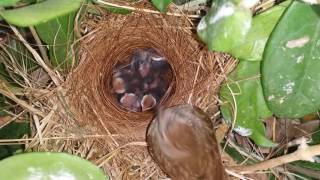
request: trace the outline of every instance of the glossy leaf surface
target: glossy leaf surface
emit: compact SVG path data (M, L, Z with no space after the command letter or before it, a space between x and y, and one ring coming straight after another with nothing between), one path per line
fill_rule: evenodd
M241 60L257 61L261 61L263 52L268 39L272 31L279 20L281 16L285 10L292 1L285 1L285 2L274 7L269 10L258 15L254 17L252 21L252 25L243 43L232 49L229 53L233 56Z
M21 0L1 0L0 3L0 7L2 6L6 7L4 6L12 6L16 4L16 3L20 1Z
M79 8L82 1L83 0L46 0L46 1L23 7L10 10L1 10L0 12L0 16L1 16L9 23L15 25L24 27L29 26L38 25L36 24L44 23L52 19L65 15L70 12L74 11Z
M73 32L75 13L70 13L70 14L51 20L46 23L38 24L40 25L35 26L38 33L42 41L43 41L48 45L49 51L50 59L52 63L55 67L59 67L59 69L67 69L71 67L73 63L73 55L71 50L74 36Z
M45 152L41 153L37 152L38 153L26 153L13 156L4 160L0 161L0 167L1 171L0 175L0 179L16 180L29 179L57 179L80 180L105 180L107 179L100 169L89 162L81 158L67 154L63 153L53 153Z
M198 35L202 41L206 43L210 51L211 50L225 52L229 52L233 49L241 44L243 44L250 29L252 17L250 9L243 8L238 6L232 1L220 1L211 8L206 16L202 18L197 28Z
M151 0L153 4L159 11L164 12L167 10L167 6L173 1L171 0Z
M234 118L236 122L234 130L240 134L244 136L248 136L257 144L263 146L269 147L275 145L270 140L265 137L265 128L263 123L263 119L271 116L272 115L267 106L263 96L261 84L260 79L260 62L241 61L238 65L236 69L229 75L227 83L229 84L230 90L226 84L223 85L220 91L220 99L224 102L221 106L221 110L224 118L231 123ZM234 113L237 108L236 114ZM231 94L230 88L232 90Z
M311 5L298 1L294 1L289 7L274 30L266 46L263 59L262 72L262 83L265 97L268 103L269 109L279 117L296 118L302 117L318 110L320 106L320 75L319 71L320 67L320 5Z

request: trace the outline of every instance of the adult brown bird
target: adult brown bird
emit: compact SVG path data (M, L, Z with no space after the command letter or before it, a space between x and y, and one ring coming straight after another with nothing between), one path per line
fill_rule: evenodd
M147 141L149 153L163 171L174 180L226 180L227 178L220 155L218 145L212 125L208 116L199 108L188 105L180 105L164 109L160 109L156 116L148 127L147 134Z

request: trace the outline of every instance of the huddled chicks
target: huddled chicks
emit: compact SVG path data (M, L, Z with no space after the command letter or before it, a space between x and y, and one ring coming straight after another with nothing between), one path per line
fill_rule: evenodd
M164 95L168 88L168 84L164 77L170 68L166 58L157 53L154 49L148 48L150 49L138 49L134 51L130 64L121 68L114 70L112 82L113 90L116 95L119 102L121 106L130 111L138 112L142 111L146 111L151 109L155 107L159 102L162 96Z

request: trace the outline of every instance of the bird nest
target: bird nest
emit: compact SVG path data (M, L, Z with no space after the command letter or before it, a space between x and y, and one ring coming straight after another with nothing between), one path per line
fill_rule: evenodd
M203 44L198 41L194 35L194 25L186 16L172 16L160 14L138 13L132 13L128 15L118 15L105 13L100 21L87 20L86 25L90 25L92 29L80 42L79 64L62 87L66 90L58 94L57 99L62 106L55 108L62 111L53 115L56 120L54 125L45 127L48 129L42 135L47 137L58 136L68 136L77 137L65 140L53 140L40 149L64 151L79 155L102 167L109 176L118 179L137 179L151 177L164 177L163 173L156 166L148 154L145 142L145 135L147 127L156 111L131 112L121 107L112 90L112 74L116 66L120 64L128 64L134 50L138 49L153 48L166 58L171 68L171 73L169 87L159 105L165 107L188 103L200 107L213 119L219 110L217 94L219 86L224 79L224 75L234 67L235 62L228 56L208 51Z

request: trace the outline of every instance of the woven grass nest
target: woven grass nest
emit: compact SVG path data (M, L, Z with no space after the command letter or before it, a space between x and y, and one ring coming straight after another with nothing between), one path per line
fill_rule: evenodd
M80 42L79 66L72 72L63 86L62 95L59 92L56 99L60 99L60 113L56 113L52 119L56 119L51 125L47 125L42 135L46 137L75 137L73 138L54 138L44 144L40 144L39 149L69 152L84 157L101 167L112 179L144 179L150 177L157 179L165 176L148 155L145 140L145 135L147 127L156 111L138 112L130 112L120 107L112 91L111 83L112 73L116 64L128 64L133 51L140 48L152 48L167 58L172 70L172 75L169 89L160 103L164 107L187 103L195 105L201 108L213 118L217 118L215 114L219 111L218 106L219 102L217 94L221 83L225 78L225 73L229 72L234 66L234 62L228 56L207 51L204 45L197 40L192 22L186 16L170 16L161 14L139 13L132 13L128 15L119 15L106 13L100 21L88 20L86 23L91 25L92 29ZM60 95L64 97L62 102Z

